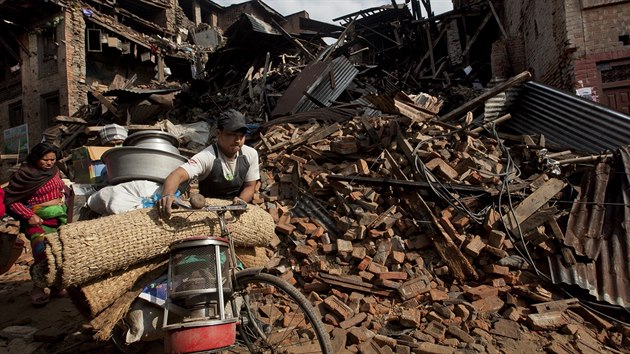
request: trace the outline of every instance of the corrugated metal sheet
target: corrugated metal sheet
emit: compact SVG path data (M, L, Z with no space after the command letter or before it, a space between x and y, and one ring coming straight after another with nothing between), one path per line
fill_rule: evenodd
M509 109L513 118L503 125L523 134L544 134L547 141L552 144L566 147L578 151L593 153L599 153L608 149L615 149L626 144L630 143L630 116L612 110L589 100L531 81L522 85L516 104Z
M330 106L334 100L338 98L348 86L359 72L347 58L341 56L330 62L315 61L304 68L292 82L278 102L272 113L274 117L308 111L319 107L308 98L304 92L326 106Z
M327 71L320 75L307 92L308 94L327 106L330 106L334 100L338 98L357 75L359 71L346 57L341 56L334 59L331 63L332 67L331 71ZM307 111L319 107L305 96L303 96L294 109L294 113ZM334 79L334 85L330 82Z
M282 35L277 31L269 24L253 16L246 13L242 15L245 16L251 24L252 26L252 30L256 32L274 35Z
M336 237L338 236L336 223L329 213L327 208L316 198L305 192L300 194L295 204L291 209L292 214L298 217L308 217L318 222L326 231L331 236Z
M513 87L508 89L504 92L500 93L486 101L484 107L484 120L493 120L503 115L506 107L512 106L519 92L518 88ZM506 81L504 80L493 80L489 83L488 88L494 87Z
M572 207L568 222L564 240L564 244L572 249L576 255L577 263L572 266L564 264L561 255L555 255L548 258L551 278L554 284L564 283L577 286L586 290L599 301L630 308L630 158L630 145L619 148L620 156L617 161L600 163L584 179L580 188L581 192Z

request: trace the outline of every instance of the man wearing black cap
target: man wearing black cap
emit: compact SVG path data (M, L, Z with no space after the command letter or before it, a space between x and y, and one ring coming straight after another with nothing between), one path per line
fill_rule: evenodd
M250 202L254 195L256 183L260 178L258 162L258 154L256 150L244 144L247 127L244 115L235 110L231 109L220 115L217 125L216 143L208 147L195 155L186 163L176 169L168 175L163 185L163 197L158 203L160 213L165 216L170 216L172 204L176 190L181 184L195 177L199 177L199 189L201 194L207 197L236 200L240 198L246 202Z

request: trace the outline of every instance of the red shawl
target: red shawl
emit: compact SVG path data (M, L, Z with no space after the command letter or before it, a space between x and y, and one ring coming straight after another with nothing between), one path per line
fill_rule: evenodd
M25 163L12 175L8 186L6 187L5 192L4 204L8 206L13 203L27 200L39 189L57 174L58 170L57 165L49 169L40 169L29 164Z

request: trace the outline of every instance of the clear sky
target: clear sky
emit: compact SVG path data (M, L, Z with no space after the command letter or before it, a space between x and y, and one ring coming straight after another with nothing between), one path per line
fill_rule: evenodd
M310 18L316 20L325 22L334 23L332 19L364 9L391 4L391 0L261 0L282 15L289 15L296 12L304 10L309 13ZM431 0L432 11L437 14L452 10L452 0ZM223 6L227 6L244 2L247 0L212 0ZM404 4L404 0L397 0L397 4ZM427 16L426 15L422 6L423 16Z

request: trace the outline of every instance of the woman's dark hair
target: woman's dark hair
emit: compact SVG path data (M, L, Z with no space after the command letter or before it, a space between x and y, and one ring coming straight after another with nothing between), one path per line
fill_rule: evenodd
M44 142L39 143L33 147L28 155L27 154L26 160L29 164L33 165L45 155L51 152L54 152L57 160L61 159L61 153L59 149L55 145Z

